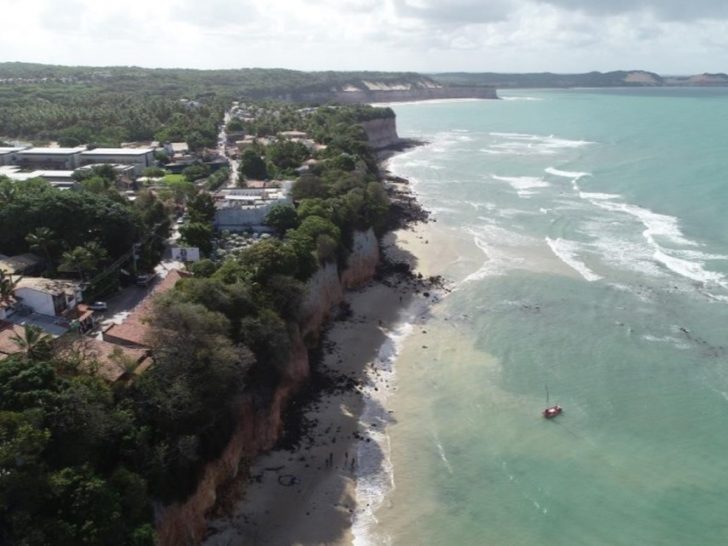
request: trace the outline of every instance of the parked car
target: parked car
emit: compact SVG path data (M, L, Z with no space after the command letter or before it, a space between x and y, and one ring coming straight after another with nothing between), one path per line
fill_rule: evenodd
M143 275L138 275L136 278L136 284L140 286L148 286L151 281L156 277L156 274L141 274Z
M88 305L88 308L95 311L106 311L108 308L107 303L102 301L97 301Z

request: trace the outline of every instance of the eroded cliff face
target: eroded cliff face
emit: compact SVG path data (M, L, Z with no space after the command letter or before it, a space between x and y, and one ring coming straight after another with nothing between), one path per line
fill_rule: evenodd
M314 103L332 102L343 104L381 103L446 99L461 99L465 98L486 99L498 99L496 88L478 85L449 86L432 85L430 86L414 86L407 88L359 88L333 89L326 91L301 92L276 94L273 98L280 100L295 102Z
M379 150L393 146L400 143L396 128L396 118L392 117L388 118L383 118L366 121L360 123L367 135L369 145L375 150Z
M250 393L245 394L237 426L226 448L220 457L206 466L196 491L184 502L160 508L157 513L157 529L160 546L195 546L201 542L207 528L207 516L215 507L219 494L234 481L240 470L241 461L253 458L273 448L283 431L283 414L290 399L309 377L310 371L308 353L303 336L318 334L334 308L343 300L345 290L366 283L372 278L380 258L378 240L371 229L366 232L357 232L354 236L353 250L345 270L340 273L333 263L322 268L309 280L302 311L302 321L291 331L292 351L288 367L270 402L261 407L259 400Z

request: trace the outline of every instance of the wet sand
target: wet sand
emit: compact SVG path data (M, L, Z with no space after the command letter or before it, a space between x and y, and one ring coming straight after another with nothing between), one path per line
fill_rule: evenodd
M366 441L366 427L377 427L377 423L359 423L368 395L362 391L369 377L377 375L376 363L378 354L389 333L400 321L408 308L426 309L430 299L436 297L411 278L388 274L384 279L373 281L361 289L347 294L346 301L351 305L351 315L345 320L333 321L323 341L324 355L317 373L334 376L341 387L325 393L306 410L304 418L310 425L298 446L292 450L278 449L259 458L250 470L251 479L245 486L245 498L235 507L233 517L211 521L206 546L238 545L352 544L351 526L356 509L356 478L361 464L356 459L359 441ZM425 241L419 230L427 226L420 223L416 229L398 231L385 240L385 253L396 255L396 260L416 265L410 250ZM366 471L375 473L386 457L373 442L368 448ZM386 247L396 242L399 248L387 251Z

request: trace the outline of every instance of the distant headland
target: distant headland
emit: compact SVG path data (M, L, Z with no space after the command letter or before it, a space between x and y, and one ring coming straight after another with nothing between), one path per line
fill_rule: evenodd
M713 87L728 86L728 73L707 73L684 76L662 76L656 73L642 70L633 70L629 71L593 72L575 74L537 73L495 73L489 72L479 73L461 72L430 74L431 78L444 85L466 85L470 86L483 85L499 88L565 88L588 87L668 87L672 86L687 87Z

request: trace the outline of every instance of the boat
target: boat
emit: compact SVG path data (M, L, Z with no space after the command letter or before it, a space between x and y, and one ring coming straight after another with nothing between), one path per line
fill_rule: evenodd
M542 413L544 418L549 419L555 418L563 412L563 410L558 404L553 406L545 408Z
M544 418L548 419L552 419L560 415L564 410L557 404L552 406L548 406L549 402L549 391L547 385L545 385L546 393L546 401L547 407L543 410L542 414Z

